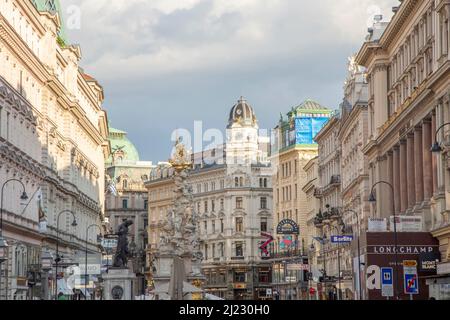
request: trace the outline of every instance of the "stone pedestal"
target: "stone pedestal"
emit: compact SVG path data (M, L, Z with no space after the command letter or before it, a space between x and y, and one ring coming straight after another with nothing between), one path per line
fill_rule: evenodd
M104 300L132 300L134 299L133 295L134 293L133 285L136 279L136 275L127 269L116 269L112 268L108 270L108 273L103 275L104 285Z
M157 272L153 278L154 284L158 298L158 300L166 300L170 299L169 293L169 289L171 281L175 275L173 270L175 254L166 253L158 255L155 260L155 265ZM184 274L182 275L182 279L177 280L188 283L200 289L203 282L204 284L205 278L201 271L201 267L200 263L193 263L190 255L181 257L184 265ZM184 300L200 300L202 295L198 293L191 293L189 288L184 288Z

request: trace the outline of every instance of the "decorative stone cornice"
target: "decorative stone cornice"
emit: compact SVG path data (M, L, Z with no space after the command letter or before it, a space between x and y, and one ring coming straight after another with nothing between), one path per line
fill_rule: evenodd
M5 163L14 164L20 170L26 171L31 175L33 175L42 180L45 176L45 171L44 167L25 153L10 143L0 138L0 159L3 161L0 161L0 167Z
M94 177L98 179L100 175L98 168L92 162L88 160L88 158L77 149L73 148L71 153L72 159L72 164L76 166L79 169L84 169L91 173Z
M33 109L29 103L0 76L0 104L3 99L4 103L0 105L0 107L8 107L18 115L20 114L22 116L27 120L35 127L37 126L37 119L33 113Z

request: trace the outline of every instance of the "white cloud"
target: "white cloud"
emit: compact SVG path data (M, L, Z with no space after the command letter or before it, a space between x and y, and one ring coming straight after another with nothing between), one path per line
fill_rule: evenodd
M72 4L80 5L82 16L82 30L69 30L69 40L81 44L84 56L82 63L86 70L101 81L106 91L108 104L111 109L110 118L124 126L133 123L129 133L137 132L140 122L157 112L162 119L178 117L180 126L186 121L194 121L190 117L211 119L212 115L207 100L226 106L240 95L253 95L261 122L269 126L278 118L279 114L304 98L315 98L330 106L338 105L348 56L356 51L361 46L373 15L381 12L388 17L392 16L391 7L398 4L398 0L127 0L63 0L63 5L67 7ZM186 109L178 109L178 113L169 108L155 110L156 106L172 106L181 102L190 109L189 115L180 116ZM121 104L125 102L142 107L130 115L125 115ZM227 102L217 100L223 94ZM143 137L142 144L149 142ZM228 110L221 110L225 115Z
M367 21L376 7L383 11L392 0L330 0L310 1L288 0L149 0L107 0L93 1L84 0L71 2L81 2L83 23L83 29L78 32L73 32L73 37L82 43L88 67L101 77L110 77L112 72L123 74L131 72L130 76L142 77L149 73L160 75L166 73L181 72L195 68L203 69L228 63L244 63L264 55L300 55L312 49L337 43L361 41L367 28Z

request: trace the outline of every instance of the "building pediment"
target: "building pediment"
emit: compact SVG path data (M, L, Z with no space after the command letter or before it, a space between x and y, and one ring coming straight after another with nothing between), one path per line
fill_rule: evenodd
M261 216L271 216L271 212L267 210L263 210L257 213L259 214L256 215Z
M236 209L232 214L232 216L245 216L247 215L245 211L240 209Z

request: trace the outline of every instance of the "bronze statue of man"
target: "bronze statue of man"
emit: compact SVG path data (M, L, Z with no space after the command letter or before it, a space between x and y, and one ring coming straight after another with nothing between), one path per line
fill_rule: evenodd
M133 225L133 221L129 220L125 220L118 228L118 232L117 233L118 237L118 241L116 253L114 259L113 268L126 268L127 266L129 254L130 254L128 246L128 228Z

